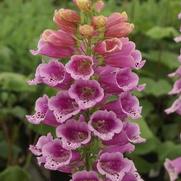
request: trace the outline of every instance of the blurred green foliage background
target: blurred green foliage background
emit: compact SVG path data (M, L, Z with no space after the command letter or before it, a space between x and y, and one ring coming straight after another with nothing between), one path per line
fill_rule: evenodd
M32 76L35 71L35 67L40 63L40 57L33 57L28 50L35 48L40 35L43 30L49 28L54 28L52 20L54 10L60 8L71 7L71 0L0 0L0 100L0 181L37 181L45 181L50 179L50 173L45 171L38 167L28 150L28 145L34 142L38 135L51 131L51 128L44 126L33 126L28 124L25 119L25 114L29 113L33 110L35 100L44 93L53 94L50 90L42 86L36 88L28 86L26 82ZM134 160L139 171L142 175L145 181L167 181L168 177L163 167L164 158L174 158L181 155L181 146L179 136L181 129L181 121L180 117L174 114L169 116L165 115L164 109L168 107L175 98L167 95L174 81L167 78L167 74L175 70L179 65L177 58L179 52L180 44L176 44L173 39L178 33L180 23L177 19L177 15L181 8L181 0L108 0L104 14L107 15L114 11L126 11L130 18L130 21L135 24L135 30L130 39L135 41L138 49L142 51L144 58L148 61L141 72L139 71L142 83L148 83L144 92L138 94L143 108L143 119L138 121L142 130L142 136L148 139L146 144L139 145L134 153L128 156Z

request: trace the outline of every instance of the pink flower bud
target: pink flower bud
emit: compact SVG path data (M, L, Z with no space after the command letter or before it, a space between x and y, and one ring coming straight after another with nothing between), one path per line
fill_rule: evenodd
M72 10L66 9L59 9L61 10L56 10L54 16L53 21L54 19L54 21L58 26L58 27L67 32L75 33L77 26L78 22L79 24L80 18L80 17L77 12Z
M124 12L122 13L114 13L108 17L108 19L106 23L106 29L105 36L109 38L114 37L118 37L118 38L127 36L129 34L133 31L134 27L134 25L129 23L128 22L128 17L126 13Z
M95 4L95 10L100 13L103 9L105 6L104 2L102 0L98 0Z

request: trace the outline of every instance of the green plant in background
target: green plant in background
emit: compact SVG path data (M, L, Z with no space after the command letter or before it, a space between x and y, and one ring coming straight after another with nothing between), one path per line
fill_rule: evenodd
M6 0L1 2L0 7L1 14L0 17L1 24L0 39L1 40L0 45L0 59L3 66L0 67L0 71L9 71L20 72L24 74L28 74L32 69L34 62L31 57L29 53L29 49L35 45L37 41L35 37L39 38L38 37L40 32L47 26L51 26L51 22L47 19L53 11L51 1L47 0L37 0L39 1L33 0L28 1L18 0ZM42 7L43 4L43 9Z
M177 33L179 23L176 18L181 6L180 0L108 0L105 14L109 14L112 11L126 11L130 17L130 21L135 24L135 31L131 38L137 44L139 49L144 53L144 57L148 60L144 69L141 73L142 81L148 84L143 94L137 95L140 97L144 115L140 123L144 137L149 141L144 145L140 145L132 157L135 161L140 172L145 176L145 180L163 181L168 179L163 171L163 163L166 157L173 158L181 155L181 148L178 133L181 129L181 121L177 115L166 116L164 110L174 101L166 95L171 89L172 81L167 78L167 74L178 68L177 57L180 46L174 43L173 38ZM35 58L29 54L29 49L34 48L43 29L53 26L50 18L56 6L61 7L67 6L70 2L69 0L55 0L0 0L0 19L1 23L0 40L0 122L1 129L0 134L0 149L5 151L0 152L0 169L3 171L0 174L0 180L5 181L17 181L9 175L16 173L18 175L25 175L16 180L23 181L29 179L20 167L25 165L26 161L27 152L26 148L28 144L27 140L32 143L36 133L45 133L47 128L42 127L32 132L28 132L24 120L24 115L32 109L32 102L45 90L41 89L30 89L26 84L27 77L35 67L36 63ZM13 160L7 151L13 144L14 146L10 149L13 153ZM19 165L19 167L10 167L5 170L7 163L10 165ZM9 133L10 137L7 137L5 133Z
M1 23L0 40L0 63L1 61L0 70L0 151L0 170L2 171L0 174L0 180L5 181L13 181L17 180L24 181L31 180L30 176L27 171L22 168L28 167L29 159L27 150L28 142L33 142L33 133L27 132L24 118L27 111L32 109L31 106L33 101L42 90L29 87L26 82L30 73L36 64L35 58L34 61L28 50L35 46L40 32L47 26L51 27L51 21L47 21L52 13L53 11L53 3L48 0L31 0L27 1L19 0L5 0L0 2L0 19ZM41 127L38 131L43 129Z

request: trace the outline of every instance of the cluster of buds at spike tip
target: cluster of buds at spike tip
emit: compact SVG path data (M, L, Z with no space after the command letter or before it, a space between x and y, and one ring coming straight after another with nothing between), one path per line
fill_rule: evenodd
M49 98L46 94L36 100L34 114L25 116L31 124L44 124L54 128L54 137L49 133L40 137L35 145L30 145L30 150L37 158L39 165L43 165L46 169L68 173L72 175L72 181L142 181L141 177L138 173L133 162L124 155L135 151L135 144L143 143L145 140L141 135L141 130L136 122L141 116L142 108L137 97L133 95L134 91L142 91L145 85L139 85L139 77L134 71L142 68L145 62L142 58L141 52L136 49L135 43L128 38L129 33L133 30L133 25L128 22L128 17L126 13L114 13L109 16L104 16L99 13L104 7L104 2L101 0L74 0L74 2L81 12L65 9L56 10L53 19L57 26L57 30L45 30L42 34L39 41L37 50L32 50L33 54L46 56L46 60L38 65L34 78L27 82L31 85L45 84L51 88L56 90L57 94Z
M178 96L176 100L173 102L172 106L166 109L165 112L168 114L174 113L174 112L178 114L179 115L181 115L181 64L175 72L169 74L169 77L176 77L178 78L174 84L172 89L169 93L169 95L176 95ZM167 159L166 158L164 165L166 170L167 170L170 180L171 181L176 181L181 173L181 157L179 157L173 160ZM176 43L177 42L181 42L181 35L179 36L178 36L174 39ZM181 62L181 53L178 57L178 60L180 64ZM178 16L178 19L181 20L181 12ZM181 33L181 29L180 27L180 31Z

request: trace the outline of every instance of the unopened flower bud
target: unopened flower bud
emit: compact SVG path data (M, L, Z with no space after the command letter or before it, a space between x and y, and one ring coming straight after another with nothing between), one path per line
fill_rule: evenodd
M79 9L83 11L90 11L91 10L91 6L92 6L91 0L75 0L75 2Z
M86 37L90 37L93 36L94 32L94 28L90 25L81 25L79 28L79 30L80 34L81 34Z
M110 37L108 38L114 37L118 37L118 38L126 36L133 31L134 27L134 25L128 22L128 17L126 13L127 12L123 12L121 13L116 12L112 14L108 17L108 18L106 22L106 37Z
M80 19L80 17L77 12L69 9L59 9L61 10L56 10L54 16L53 21L54 19L54 21L60 29L65 30L63 31L74 33L76 32L77 24L79 23Z
M107 18L105 16L101 15L99 16L97 16L93 17L92 24L93 22L93 26L97 27L95 28L100 28L105 27Z
M105 5L103 1L104 0L98 0L95 4L95 10L99 13L102 11Z
M57 10L55 12L54 19L56 20L58 18L62 18L66 21L77 23L80 21L80 18L76 11L75 11L68 9L62 9L64 8Z

